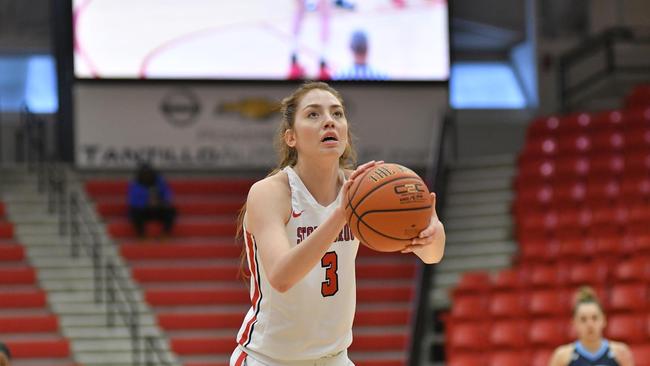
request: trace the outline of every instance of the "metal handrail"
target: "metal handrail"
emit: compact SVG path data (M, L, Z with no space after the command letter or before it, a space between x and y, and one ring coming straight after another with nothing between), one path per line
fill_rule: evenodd
M161 356L162 349L158 347L157 340L154 336L144 336L144 347L145 365L148 366L160 365L161 364L165 366L173 366L173 364Z
M133 364L137 366L141 364L141 340L138 304L129 288L127 280L121 276L112 260L106 260L106 286L107 326L112 327L116 326L116 318L118 314L129 330L132 347L132 358ZM118 294L122 294L122 299L121 301Z
M572 98L579 92L584 90L595 83L619 71L641 73L650 75L650 63L642 66L623 66L618 63L615 47L620 44L650 44L650 37L642 35L641 28L616 27L608 29L597 35L589 38L577 47L560 56L558 70L558 95L562 112L570 110ZM602 67L587 75L577 82L570 84L570 71L582 62L599 53L603 54Z
M426 179L428 184L436 194L436 210L439 217L443 215L442 209L444 206L446 185L448 168L447 166L448 160L457 158L457 136L456 127L452 117L448 114L444 117L439 133L437 143L434 147L435 148L436 158L432 167L428 170ZM420 262L418 273L417 286L418 290L415 301L415 311L411 320L412 326L412 330L410 338L408 366L419 366L421 363L421 349L423 336L428 325L431 324L428 314L429 308L429 302L432 280L434 274L433 267ZM452 144L451 148L448 144Z

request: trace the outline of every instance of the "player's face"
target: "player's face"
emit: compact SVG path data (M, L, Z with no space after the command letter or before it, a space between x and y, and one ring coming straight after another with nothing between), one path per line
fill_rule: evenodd
M307 93L302 99L298 105L295 119L294 128L285 135L285 140L290 146L294 146L300 155L316 156L331 155L338 159L343 153L348 143L348 126L343 107L337 98L326 90L315 89Z
M606 322L604 315L598 305L591 303L586 303L579 305L574 316L573 324L578 338L582 340L596 340L601 339Z

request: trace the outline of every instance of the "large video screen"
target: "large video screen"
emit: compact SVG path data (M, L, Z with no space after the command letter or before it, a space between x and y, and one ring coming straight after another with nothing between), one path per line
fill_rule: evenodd
M74 67L76 77L82 79L173 79L252 80L320 79L345 80L443 81L449 78L448 4L446 0L73 0Z

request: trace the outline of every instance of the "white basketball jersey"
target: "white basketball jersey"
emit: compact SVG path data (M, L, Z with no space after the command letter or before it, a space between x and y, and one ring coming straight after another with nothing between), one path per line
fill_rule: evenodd
M318 264L304 278L285 293L278 292L270 286L258 253L256 240L244 227L247 258L251 272L250 293L252 304L238 333L237 342L247 352L272 366L282 364L281 360L292 361L316 359L336 354L348 348L352 341L352 327L356 303L355 260L360 242L354 238L347 224L342 231ZM335 210L342 198L340 193L335 201L325 208L316 201L292 168L287 167L283 170L288 176L291 192L292 214L286 226L286 232L292 246L299 245Z

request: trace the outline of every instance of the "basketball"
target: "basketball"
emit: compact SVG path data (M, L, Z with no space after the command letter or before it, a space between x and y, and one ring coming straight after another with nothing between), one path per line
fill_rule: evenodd
M347 194L346 213L347 222L353 234L365 245L374 250L382 252L391 252L403 250L423 230L429 225L432 213L432 198L424 181L413 171L403 166L396 164L384 163L374 167L355 179Z

